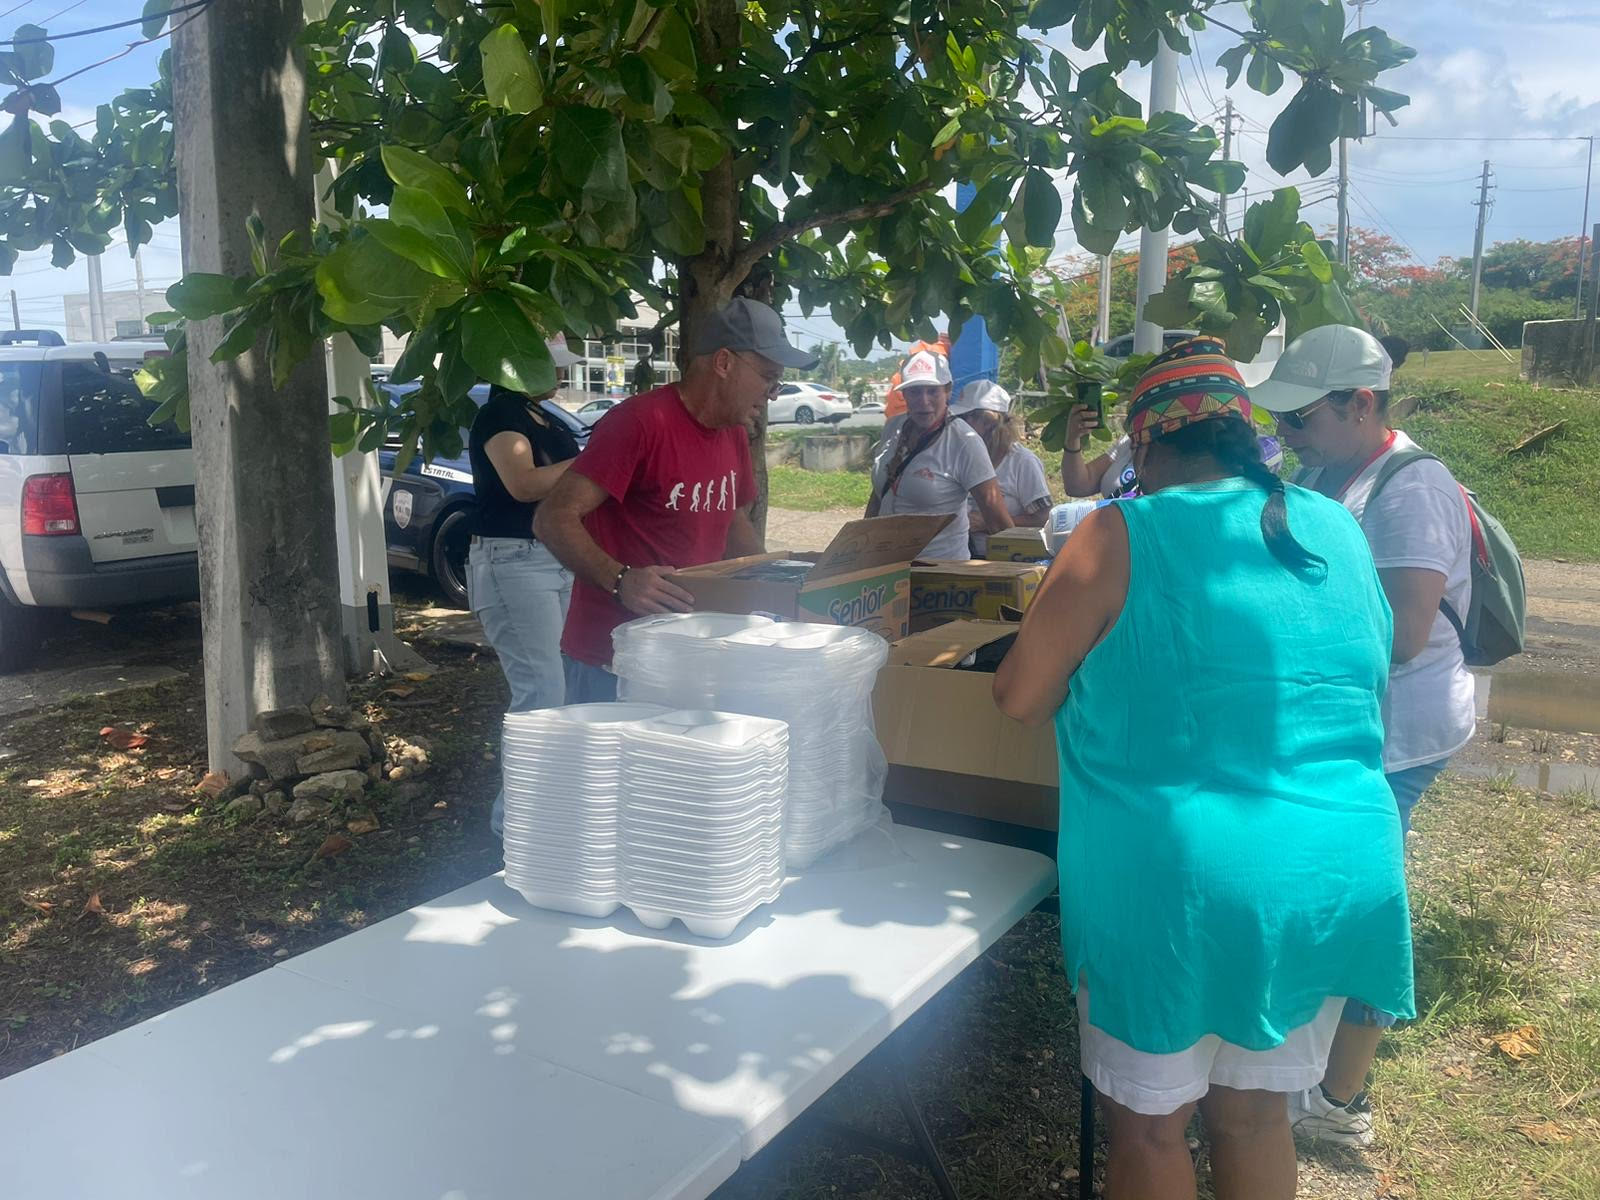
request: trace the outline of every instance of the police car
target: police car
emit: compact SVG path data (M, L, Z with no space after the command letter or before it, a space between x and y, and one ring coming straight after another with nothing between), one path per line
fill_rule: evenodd
M397 477L393 469L401 445L393 439L378 452L387 493L384 505L387 554L389 565L432 577L452 607L469 608L466 586L466 559L476 512L476 501L470 460L465 447L468 435L462 431L463 449L459 456L425 462L417 455ZM542 402L542 411L571 430L580 447L587 443L590 427L551 398ZM379 389L396 400L420 385L379 383ZM488 398L488 385L477 385L469 393L480 407Z
M168 353L160 339L67 344L54 332L21 330L0 334L0 671L22 666L39 640L32 617L40 610L101 609L195 598L198 594L195 471L189 434L168 423L154 427L147 422L155 407L133 382L133 373L150 357Z

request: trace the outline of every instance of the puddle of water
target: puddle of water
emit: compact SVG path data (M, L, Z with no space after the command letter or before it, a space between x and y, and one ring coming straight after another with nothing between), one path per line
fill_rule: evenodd
M1471 777L1486 779L1504 779L1509 775L1516 786L1552 795L1559 795L1575 792L1600 795L1600 767L1566 763L1528 763L1507 767L1452 762L1449 768L1451 772Z
M1477 704L1479 717L1514 727L1572 733L1600 733L1600 679L1565 673L1511 672L1477 675Z

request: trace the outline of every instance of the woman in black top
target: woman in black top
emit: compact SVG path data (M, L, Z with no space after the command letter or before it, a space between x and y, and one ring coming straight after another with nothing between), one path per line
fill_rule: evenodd
M554 396L555 390L533 398L495 385L474 421L469 434L469 452L479 510L468 559L468 600L498 658L511 692L511 712L557 706L564 702L564 679L559 644L571 592L572 576L533 535L533 518L539 501L547 495L578 453L577 443L568 428L541 410L541 402ZM558 369L579 361L558 338L548 344ZM490 824L497 834L502 830L504 794L497 796Z

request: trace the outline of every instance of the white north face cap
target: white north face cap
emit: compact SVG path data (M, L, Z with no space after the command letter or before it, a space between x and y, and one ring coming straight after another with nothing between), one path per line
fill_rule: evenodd
M947 360L943 356L927 351L920 351L910 357L902 371L900 385L902 389L913 387L948 385L953 381Z
M1388 390L1393 372L1390 358L1378 339L1361 329L1345 325L1326 325L1308 331L1289 345L1274 366L1268 380L1248 390L1252 403L1271 413L1293 412L1311 404L1329 393L1359 389Z
M1012 401L1008 392L992 380L980 379L968 383L962 390L958 399L949 406L953 416L975 411L990 411L1002 414L1009 413Z

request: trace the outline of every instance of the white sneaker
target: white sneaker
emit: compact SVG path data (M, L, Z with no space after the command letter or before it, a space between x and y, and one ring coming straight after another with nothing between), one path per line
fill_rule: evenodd
M1319 1085L1289 1096L1289 1119L1295 1135L1309 1140L1364 1147L1374 1144L1374 1132L1371 1110L1364 1091L1344 1106L1335 1105L1326 1096Z

